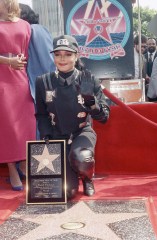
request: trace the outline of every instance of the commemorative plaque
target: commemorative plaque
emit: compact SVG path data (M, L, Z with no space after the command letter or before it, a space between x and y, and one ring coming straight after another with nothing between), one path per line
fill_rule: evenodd
M27 141L27 170L26 193L26 204L63 204L67 202L66 189L66 165L65 140L50 140L48 145L43 141Z

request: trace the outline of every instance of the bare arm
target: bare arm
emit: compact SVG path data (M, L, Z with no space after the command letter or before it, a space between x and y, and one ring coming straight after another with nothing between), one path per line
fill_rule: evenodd
M26 57L22 57L18 56L9 58L11 57L5 57L0 55L0 64L2 64L9 65L7 66L17 70L22 70L25 66L26 62L27 64Z

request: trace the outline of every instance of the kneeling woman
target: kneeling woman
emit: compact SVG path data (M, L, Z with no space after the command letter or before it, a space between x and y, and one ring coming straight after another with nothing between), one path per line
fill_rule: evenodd
M81 71L76 68L78 61L78 45L76 39L68 35L64 35L54 39L53 44L54 61L57 69L55 73L49 73L43 76L38 77L36 83L36 105L37 109L36 116L40 133L40 138L45 140L56 139L65 139L67 143L66 155L67 175L67 194L68 198L74 197L78 191L79 183L79 178L81 178L83 183L84 194L90 196L94 195L95 191L92 179L94 171L94 150L96 142L96 135L91 125L91 119L94 119L105 124L109 117L109 108L105 101L105 97L101 89L100 83L87 70ZM50 96L49 93L53 93Z

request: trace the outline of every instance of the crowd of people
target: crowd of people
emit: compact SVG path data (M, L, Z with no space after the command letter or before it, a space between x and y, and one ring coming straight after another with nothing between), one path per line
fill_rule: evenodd
M149 38L145 35L141 35L141 42L138 40L140 40L138 34L134 39L134 54L135 74L135 79L138 79L142 77L145 81L145 88L146 100L152 102L157 101L157 58L156 60L157 54L157 43L155 38ZM141 53L141 59L140 56L140 51Z

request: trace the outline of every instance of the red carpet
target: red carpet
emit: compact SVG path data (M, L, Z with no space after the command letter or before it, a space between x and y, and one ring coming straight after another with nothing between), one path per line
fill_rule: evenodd
M1 224L11 215L13 211L15 211L18 206L23 202L25 201L25 192L12 191L10 184L7 182L8 174L8 170L5 165L2 165L0 169L0 224Z
M118 106L112 106L109 120L106 124L102 125L101 123L94 121L94 128L97 134L97 142L95 155L96 163L96 173L119 174L157 174L157 163L156 165L157 153L156 149L157 143L157 104L155 103L136 104L126 105L106 90L104 90L106 95L110 97L112 100L118 104Z
M120 199L141 198L145 198L153 196L157 196L157 175L108 175L110 176L100 177L96 177L94 181L95 189L96 189L96 193L92 198L93 199ZM88 199L86 200L92 199L88 197L87 197L82 194L82 185L80 185L80 191L78 196L76 199L84 200Z
M148 214L153 228L156 236L157 236L157 197L155 196L156 197L151 197L147 200L146 205Z

